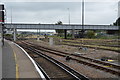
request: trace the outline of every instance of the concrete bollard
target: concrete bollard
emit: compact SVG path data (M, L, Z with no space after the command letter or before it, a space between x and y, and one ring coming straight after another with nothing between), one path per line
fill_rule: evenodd
M41 40L40 39L39 35L38 37L37 35L37 41Z
M49 40L49 44L51 47L54 43L53 42L53 38L50 37Z

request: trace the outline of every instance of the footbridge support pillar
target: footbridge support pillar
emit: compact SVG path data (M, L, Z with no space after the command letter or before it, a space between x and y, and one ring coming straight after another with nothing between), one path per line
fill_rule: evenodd
M16 36L17 32L17 30L18 29L14 28L13 33L13 38L15 42L17 40Z
M65 29L64 32L64 39L67 39L67 29Z

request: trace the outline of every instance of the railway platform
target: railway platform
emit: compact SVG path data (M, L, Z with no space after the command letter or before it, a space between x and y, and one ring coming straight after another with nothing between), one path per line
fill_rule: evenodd
M28 55L26 55L26 54L19 46L14 43L10 41L8 41L6 40L4 45L3 47L3 51L2 58L3 56L2 68L3 66L2 71L3 69L2 74L3 79L6 78L41 78L41 77L35 66L31 60L30 59Z

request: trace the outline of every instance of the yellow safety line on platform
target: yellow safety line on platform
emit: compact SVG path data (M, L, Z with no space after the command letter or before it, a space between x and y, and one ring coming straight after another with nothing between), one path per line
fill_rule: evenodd
M18 80L19 76L19 71L17 61L17 59L16 54L13 50L15 59L16 65L16 80Z

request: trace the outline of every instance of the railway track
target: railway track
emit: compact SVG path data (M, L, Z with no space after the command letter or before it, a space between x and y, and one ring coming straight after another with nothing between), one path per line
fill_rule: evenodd
M38 66L41 70L45 76L47 80L63 80L61 79L70 80L89 80L87 77L79 73L66 65L62 63L51 57L46 55L41 51L32 47L31 47L28 45L18 44L21 46L28 52L30 56L34 59Z
M48 52L52 54L57 55L64 57L66 57L66 55L70 55L72 60L74 60L80 63L93 67L97 69L98 69L114 74L120 76L120 66L118 65L108 63L97 60L91 58L85 57L78 55L80 56L72 54L71 54L64 52L55 50L48 48L38 45L33 44L28 42L22 42L22 44L25 44L30 46L36 49L43 51ZM103 66L110 66L110 68L107 68ZM85 60L82 60L83 59Z
M95 48L99 49L106 50L114 51L120 53L119 47L111 47L105 46L93 45L84 45L80 44L82 45L71 43L69 43L65 42L67 43L63 42L62 45L65 45L77 47L82 47L80 46L84 47Z
M92 43L84 42L84 45L89 45L87 44L92 45L103 46L110 47L114 47L119 48L120 46L120 45L116 44L118 45L113 45L102 43ZM81 42L71 41L64 41L63 39L63 42L71 43L78 44L82 44L82 40Z

